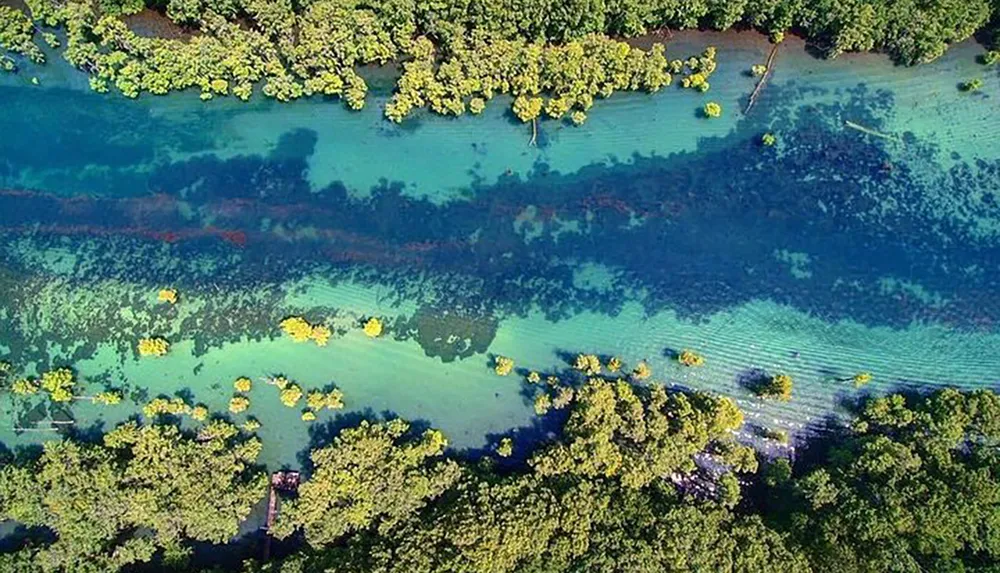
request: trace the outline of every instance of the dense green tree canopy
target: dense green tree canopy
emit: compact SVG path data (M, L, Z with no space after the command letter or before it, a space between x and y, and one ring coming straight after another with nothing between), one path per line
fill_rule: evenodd
M282 537L301 531L309 545L287 558L263 564L248 562L245 572L507 573L712 571L745 573L855 571L985 571L1000 565L1000 397L991 392L945 390L922 397L892 396L870 400L844 433L821 437L827 445L793 465L785 457L759 464L751 450L733 440L743 416L730 400L701 393L670 393L658 385L633 386L623 381L592 377L574 392L560 437L539 447L526 465L497 468L495 458L462 462L444 456L445 438L433 429L415 435L403 421L359 424L312 453L313 466L296 499L284 501L274 533ZM184 561L191 540L219 543L229 540L265 491L265 478L250 467L261 445L218 420L205 426L198 436L186 436L173 426L126 424L106 435L101 445L50 442L39 459L23 459L0 469L0 518L52 530L55 539L0 556L0 571L114 571L127 564L152 560L163 565Z
M114 87L128 98L198 87L204 100L230 94L246 100L258 84L265 95L283 101L316 94L341 97L352 109L363 108L368 87L357 71L358 66L399 61L404 69L397 93L386 109L386 116L398 122L415 108L425 107L442 114L478 113L494 94L512 94L516 115L526 122L544 115L582 123L595 97L607 97L617 90L656 91L671 83L671 74L687 73L684 85L707 91L710 72L704 65L684 66L692 60L666 60L662 45L643 50L607 36L630 37L663 28L752 26L779 37L786 30L800 30L831 57L846 51L886 50L905 63L927 62L941 55L949 44L969 37L1000 13L995 0L759 0L523 0L500 2L484 0L374 0L369 2L265 0L148 0L150 5L190 32L175 38L145 38L131 31L123 18L144 8L142 0L27 0L31 18L40 24L65 27L68 39L64 57L91 75L92 88L102 92ZM0 48L40 61L43 55L34 42L35 27L20 11L0 6ZM3 55L6 68L13 69L13 60Z
M864 571L958 571L975 566L1000 563L1000 419L1000 397L991 392L980 391L966 394L947 389L924 399L908 401L900 395L872 400L854 424L855 434L834 448L827 463L794 481L794 490L801 500L791 519L817 569Z
M376 522L381 529L390 528L398 521L411 515L451 486L462 472L454 461L439 459L447 443L443 435L437 430L428 430L417 440L402 440L410 427L399 419L382 424L362 422L360 426L346 430L329 446L313 451L311 456L314 467L311 479L299 488L299 498L284 505L280 519L271 531L279 537L287 536L299 528L304 529L307 541L314 546L322 546L333 542L349 532L366 529Z
M655 480L676 472L686 473L695 469L693 455L704 450L711 441L725 438L743 424L743 415L730 399L703 394L668 394L662 386L655 386L641 397L629 383L620 380L613 382L592 378L577 394L577 402L565 427L563 440L537 453L530 461L537 475L549 476L570 474L590 478L619 476L624 486L643 487Z
M182 559L187 552L186 539L222 544L237 535L239 526L266 490L266 475L251 470L261 446L256 439L240 439L235 427L217 420L205 426L197 437L184 436L175 426L140 426L130 422L105 435L103 445L89 445L67 441L46 443L40 459L20 464L11 464L0 469L0 519L12 519L24 525L51 529L56 541L45 546L28 546L12 559L30 565L32 571L114 571L125 564L148 561L159 548L169 559Z

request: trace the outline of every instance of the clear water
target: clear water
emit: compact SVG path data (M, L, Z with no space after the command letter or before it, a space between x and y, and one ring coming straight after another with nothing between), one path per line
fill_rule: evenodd
M749 115L740 113L754 82L745 71L765 59L770 45L753 34L680 34L667 47L679 57L716 44L720 64L708 95L672 89L658 95L619 94L596 105L585 127L543 121L538 147L529 147L530 129L512 120L503 102L495 102L482 117L453 119L421 115L399 127L381 120L378 95L362 113L349 112L336 102L199 101L196 93L129 101L87 92L85 78L59 61L0 79L0 352L27 373L70 363L88 388L125 387L130 399L115 408L76 403L67 414L3 396L0 441L12 448L56 435L14 430L71 415L81 431L106 427L135 414L150 397L179 394L225 412L234 377L284 374L308 388L335 385L345 392L348 409L308 425L265 384L255 385L250 413L263 423L264 461L273 466L299 463L309 444L359 416L399 415L444 429L456 448L477 449L512 429L533 437L550 427L535 417L520 377L495 377L489 365L494 354L514 357L518 368L560 373L575 352L617 353L629 364L646 358L660 381L734 395L756 423L801 431L859 395L843 378L867 370L876 377L866 392L949 384L983 388L1000 383L1000 307L994 286L1000 276L1000 73L974 63L982 47L964 43L928 67L898 68L879 55L816 61L793 39L783 44L772 79ZM794 401L764 404L740 384L757 369L794 375ZM280 338L280 318L298 313L339 330L325 349ZM139 360L133 349L138 337L164 335L174 344L168 357ZM701 369L682 369L669 356L681 348L695 348L708 359ZM371 341L357 328L362 316L386 317L389 334ZM181 291L177 307L156 304L156 291L170 285ZM723 118L705 121L696 112L710 99L723 104ZM955 86L973 76L985 79L981 94L962 94ZM844 126L847 120L890 136L881 139ZM768 130L780 138L774 150L757 144Z

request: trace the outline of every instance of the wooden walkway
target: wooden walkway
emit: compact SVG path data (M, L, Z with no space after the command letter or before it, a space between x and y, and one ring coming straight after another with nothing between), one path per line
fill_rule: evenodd
M300 481L300 474L296 471L279 471L272 474L269 490L268 506L265 525L263 527L266 533L264 542L263 555L264 561L268 560L270 556L271 536L269 532L273 526L278 512L278 492L293 492L297 491Z

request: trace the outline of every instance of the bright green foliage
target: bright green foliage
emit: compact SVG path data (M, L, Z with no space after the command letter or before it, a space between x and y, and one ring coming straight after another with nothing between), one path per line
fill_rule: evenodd
M793 387L793 382L791 376L784 374L777 374L772 376L763 378L756 383L752 389L757 396L767 399L774 399L782 401L790 401Z
M770 147L774 146L777 142L777 138L774 134L770 133L766 133L762 135L761 140L762 145L767 146L765 147Z
M180 397L169 399L161 397L157 397L143 407L143 414L147 419L151 419L159 415L164 415L183 416L191 413L191 407Z
M14 381L11 387L11 392L16 395L31 395L37 393L39 389L38 383L29 379L23 378Z
M196 421L205 421L208 417L210 412L206 406L200 404L193 407L190 414L192 419Z
M59 368L42 374L40 385L43 390L49 392L51 400L55 402L66 402L72 400L73 396L72 392L72 388L75 384L74 374L69 368Z
M969 92L981 90L984 81L980 78L975 78L965 82L961 86L961 90Z
M389 0L361 3L332 0L165 0L150 4L165 8L168 17L198 33L175 39L143 37L128 29L121 16L141 10L143 0L26 0L33 18L47 25L66 28L65 58L91 75L91 87L101 93L113 87L128 97L196 88L204 100L229 95L248 100L257 84L266 96L285 101L312 95L338 96L352 109L363 108L368 87L356 70L361 65L402 61L403 73L392 101L386 107L386 117L398 122L416 108L427 107L440 114L479 113L495 93L508 93L521 103L514 113L525 122L545 114L557 118L568 114L577 124L597 97L607 97L617 90L656 91L670 84L672 74L684 74L682 86L707 92L715 54L668 62L658 44L645 51L610 37L629 37L664 28L728 28L743 22L770 34L773 41L780 42L786 29L798 28L832 56L848 51L887 50L903 63L927 62L941 55L949 44L968 38L998 11L988 0L938 0L933 2L836 0L697 0L658 2L643 0L561 3L544 0L521 0L517 3L446 0L423 2ZM39 60L43 56L32 40L34 28L19 10L0 6L0 46ZM13 69L13 59L0 55L0 69Z
M327 393L319 391L310 391L307 395L306 403L308 408L316 412L325 408L330 409L341 409L344 407L343 396L343 392L337 388Z
M707 102L704 106L702 110L705 117L712 118L716 118L720 117L722 113L722 109L721 105L716 102Z
M114 571L128 563L148 561L158 548L183 555L186 540L221 543L236 535L239 523L249 515L252 505L264 495L267 476L247 471L259 453L260 443L255 440L235 441L236 429L220 422L195 440L184 436L174 426L139 426L130 422L107 434L102 445L87 445L70 442L45 442L41 459L23 464L11 464L0 469L0 519L13 519L27 526L46 526L55 534L55 541L36 549L25 549L19 558L32 563L32 571ZM86 562L88 569L79 568Z
M751 66L751 74L754 76L763 76L767 71L767 67L762 64L756 64Z
M291 408L296 406L298 402L302 397L303 393L300 387L295 384L289 384L281 389L279 397L281 402L286 406Z
M982 63L987 66L991 66L996 65L1000 62L1000 50L990 50L985 53L982 57Z
M590 478L618 476L627 487L643 487L656 478L676 472L686 472L694 469L693 454L702 450L712 441L722 438L742 425L743 415L731 400L704 394L668 394L662 386L654 386L644 396L637 395L633 386L623 381L612 382L592 378L577 394L576 404L564 429L563 441L540 451L530 461L536 473L543 476L567 474Z
M647 52L599 35L589 35L558 45L513 39L477 32L466 38L455 38L444 60L439 62L434 46L426 37L417 38L407 50L414 60L404 63L396 94L386 108L386 117L399 122L414 109L426 107L439 114L460 115L468 109L477 114L495 94L514 95L513 113L525 123L545 115L557 119L569 114L578 124L585 120L585 111L592 106L595 97L608 97L617 90L640 90L655 92L670 84L671 76L662 45L655 45Z
M37 63L45 62L45 57L41 50L33 41L35 29L28 17L21 11L8 6L0 5L0 49L20 54ZM0 60L7 58L0 51Z
M536 395L533 402L533 407L536 414L540 416L547 414L552 407L552 400L550 395L546 392L543 392Z
M1000 562L1000 459L996 447L1000 442L1000 396L983 390L964 394L950 389L910 402L898 395L871 400L855 423L856 432L832 451L828 463L794 482L800 500L793 522L818 571L951 571L974 570L977 564Z
M299 488L299 498L285 504L272 533L280 537L288 536L297 529L303 529L308 543L317 547L332 543L349 532L366 529L376 523L381 531L389 528L440 495L455 482L461 472L457 464L450 460L433 460L442 454L448 442L438 430L426 430L419 440L409 441L403 439L410 426L399 419L382 424L361 423L358 427L346 430L329 446L313 451L311 457L315 468L309 480Z
M500 441L496 447L496 452L498 456L506 458L513 454L513 440L509 437L503 437Z
M123 397L120 392L114 391L106 391L95 394L93 398L94 403L105 405L116 405L120 403Z

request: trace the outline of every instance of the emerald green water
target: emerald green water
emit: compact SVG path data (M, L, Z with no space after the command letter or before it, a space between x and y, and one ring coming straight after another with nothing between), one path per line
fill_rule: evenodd
M492 355L513 356L518 368L560 373L578 351L620 355L629 366L646 359L660 382L727 393L737 398L755 424L803 431L860 394L840 379L867 370L875 376L866 393L946 384L980 388L1000 383L1000 305L996 297L1000 177L1000 73L975 64L982 47L966 42L932 65L899 69L879 55L816 61L793 39L783 44L772 79L747 117L740 112L755 81L744 72L765 59L770 45L753 34L679 34L667 50L686 55L714 43L720 50L711 93L622 94L598 103L583 128L543 121L538 147L529 147L530 128L512 121L499 100L481 117L452 119L423 115L398 127L380 118L385 89L360 113L348 112L338 102L200 101L195 93L131 101L88 93L84 77L53 57L49 65L0 79L0 251L0 352L26 373L72 364L88 389L124 387L130 399L114 408L75 403L69 411L79 430L107 427L136 414L151 397L179 393L224 413L237 375L255 379L249 414L261 421L265 463L298 464L308 446L353 417L398 415L442 428L457 449L478 449L513 429L534 439L549 427L535 416L521 376L497 377L491 370ZM307 425L261 379L280 372L309 389L335 385L344 392L348 408ZM4 395L0 440L10 448L58 435L13 428L50 427L37 403ZM795 396L789 404L762 403L739 384L756 369L793 375ZM337 333L325 348L284 339L276 324L290 313L330 324ZM138 358L135 341L151 334L172 341L164 358ZM684 370L670 356L687 347L706 356L706 367ZM388 335L369 340L358 326L367 315L384 317ZM726 110L719 120L702 120L696 112L710 99ZM156 292L170 285L181 292L177 306L156 303ZM981 94L961 94L955 84L983 76ZM891 135L882 139L845 127L846 120ZM779 135L775 150L756 143L766 130Z

